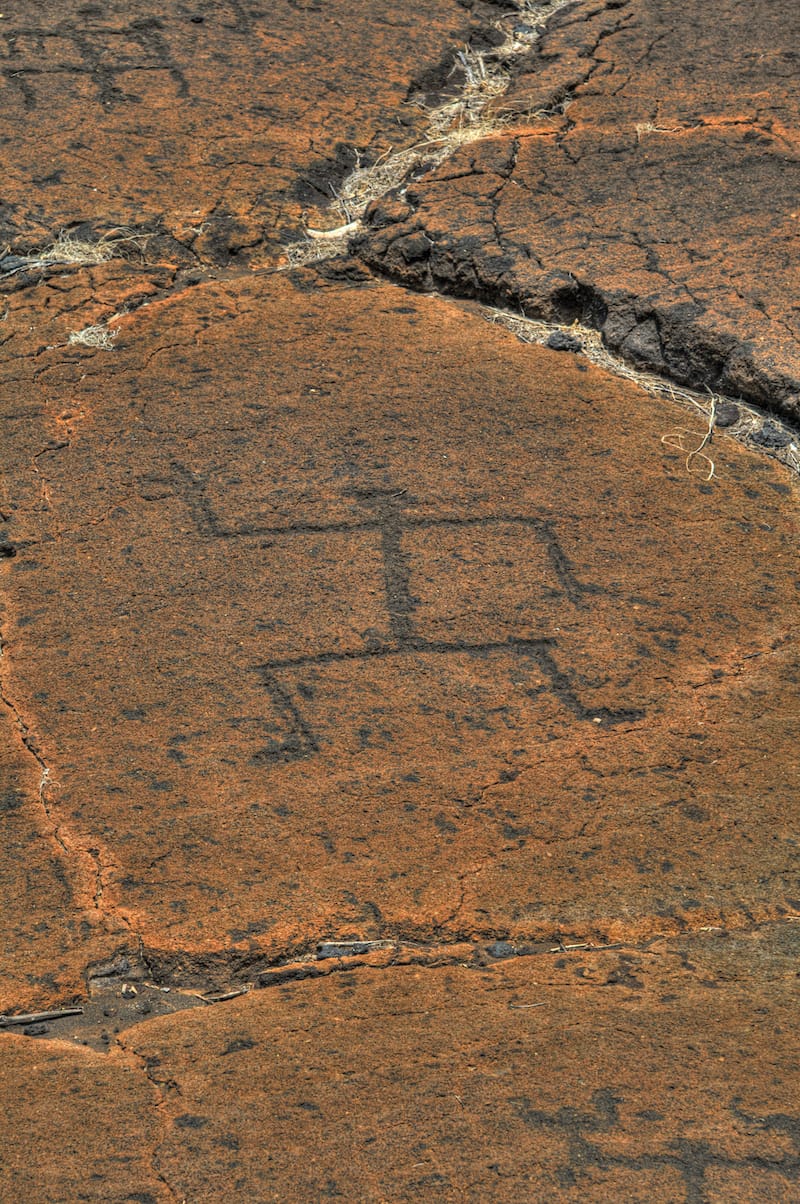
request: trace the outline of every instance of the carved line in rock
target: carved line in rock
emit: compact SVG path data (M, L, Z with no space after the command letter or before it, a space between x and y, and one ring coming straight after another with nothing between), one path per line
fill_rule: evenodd
M362 520L327 523L296 523L279 526L250 524L237 527L225 527L208 497L206 478L174 460L171 465L173 477L146 477L146 484L179 485L178 493L187 504L198 532L201 536L218 539L374 531L380 532L383 553L386 561L386 593L396 592L392 599L395 608L410 609L411 605L400 539L403 530L428 529L439 527L487 527L499 524L527 527L536 532L546 550L556 576L568 600L575 606L583 606L585 597L604 593L600 585L582 582L560 544L551 520L534 516L509 513L475 516L414 516L395 502L405 494L404 490L387 490L353 491L352 496L373 508L376 517Z
M103 26L76 29L74 22L66 21L50 27L21 27L2 34L7 65L2 72L10 87L19 90L26 111L38 107L38 81L56 74L77 77L89 77L95 86L97 103L107 108L113 104L139 100L119 89L117 77L136 71L163 71L171 77L176 87L176 98L189 96L189 85L161 32L163 24L156 16L134 19L122 28ZM60 40L68 42L79 63L51 63L47 57L44 44L48 41ZM109 36L124 45L135 43L140 49L140 55L117 54L115 63L109 53ZM19 42L27 45L25 54L20 47Z
M535 516L503 513L478 516L420 516L407 513L402 490L353 490L352 496L372 512L368 518L327 523L295 523L278 527L254 524L226 527L208 497L206 480L176 461L172 463L173 478L201 537L218 540L364 532L379 536L386 610L389 621L389 640L376 640L361 648L318 650L289 657L268 659L255 670L287 728L284 737L255 754L254 759L263 763L300 760L320 752L320 742L309 721L304 717L298 698L279 676L297 669L409 656L479 657L507 653L521 669L534 663L549 682L549 691L577 720L609 725L640 720L646 712L636 707L588 707L582 702L576 680L556 661L557 639L524 635L497 640L430 640L419 635L413 619L417 603L411 591L411 568L402 543L405 532L446 527L458 529L483 528L502 525L522 527L534 532L547 555L555 577L569 603L579 609L586 606L586 597L604 593L599 585L582 581L560 544L552 521ZM541 686L526 690L531 698L541 692Z
M528 1097L518 1097L509 1101L517 1118L535 1130L557 1134L567 1140L566 1161L555 1170L559 1183L563 1189L574 1188L595 1168L602 1171L617 1167L636 1171L674 1169L682 1178L686 1204L701 1204L708 1199L706 1177L709 1170L716 1168L736 1170L763 1171L765 1167L789 1183L797 1183L800 1178L800 1122L794 1117L784 1114L761 1116L746 1115L739 1110L737 1096L727 1105L737 1120L767 1133L788 1137L797 1152L779 1158L766 1157L761 1152L737 1157L714 1147L710 1141L677 1138L669 1142L658 1152L643 1151L637 1154L620 1154L599 1144L597 1138L620 1128L619 1106L625 1099L611 1088L603 1087L593 1093L589 1110L566 1105L554 1111L535 1108Z
M477 105L476 113L479 118L487 100L496 95L493 73L500 73L506 86L515 73L517 65L536 45L559 10L570 5L574 0L560 0L548 6L518 0L513 13L505 15L493 25L503 31L510 17L527 23L523 32L512 31L503 45L488 54L456 55L455 63L462 59L466 69L464 93L443 107L447 110L461 102L471 105L469 112ZM800 456L795 429L778 419L773 410L767 418L753 398L746 402L717 391L713 394L719 403L738 408L743 416L736 428L727 432L752 450L765 452L800 474ZM438 163L484 125L479 122L464 130L460 128L452 145L442 151L441 139L399 153L397 180L390 180L385 162L374 165L374 175L383 181L381 188L368 182L372 168L357 167L341 185L337 196L344 197L348 190L348 179L366 189L370 197L380 197L413 177L416 167L429 163L432 153ZM603 343L601 366L639 384L649 392L668 393L681 403L687 401L702 411L707 398L685 386L674 390L668 375L657 376L655 372L641 372L622 359L613 355ZM149 19L132 23L131 30L144 49L149 45L165 68L169 67L158 21ZM305 259L300 255L296 262L322 259L348 252L348 235L352 231L349 226L338 240L330 240L330 231L324 232L325 247L319 243ZM489 320L505 322L524 341L530 341L517 326L526 321L510 310L488 308ZM529 324L549 328L550 334L565 328L559 323L531 319ZM23 33L42 41L54 31L27 29ZM601 362L597 356L586 345L574 349L596 362ZM230 6L236 13L236 28L244 28L240 6L232 2ZM584 344L596 332L585 328L579 334ZM373 269L392 278L385 264L372 264ZM486 89L487 97L480 95L485 83L483 72L487 72L492 86ZM350 224L353 229L364 229L360 219ZM432 128L439 119L437 109L431 116ZM9 46L10 62L18 52ZM548 113L528 115L531 120ZM608 35L608 31L602 31L599 41ZM240 275L243 269L237 267L233 274ZM609 9L622 7L610 2ZM397 281L408 288L408 281ZM561 316L567 320L573 313ZM501 304L506 298L496 298Z

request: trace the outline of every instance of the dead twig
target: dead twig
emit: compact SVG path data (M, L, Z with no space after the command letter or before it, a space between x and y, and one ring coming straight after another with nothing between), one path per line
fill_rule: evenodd
M32 1024L64 1018L71 1016L83 1014L84 1009L79 1007L34 1013L11 1015L0 1015L0 1028Z
M329 230L320 230L309 227L306 228L306 233L310 238L320 240L335 240L351 233L355 233L358 229L360 224L358 221L350 221L348 223Z
M241 988L218 994L200 994L196 996L209 1004L215 1004L230 1000L249 993L249 987L243 987Z
M605 945L595 945L591 943L577 943L567 944L559 943L558 945L549 949L548 952L553 953L564 952L574 950L578 950L597 951L618 949L623 947L622 943L609 944Z

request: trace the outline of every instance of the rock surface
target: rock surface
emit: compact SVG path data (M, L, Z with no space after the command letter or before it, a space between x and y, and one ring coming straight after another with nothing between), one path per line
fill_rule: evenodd
M0 1080L7 1100L0 1143L0 1196L19 1201L415 1200L793 1200L798 1189L797 1041L790 1016L798 953L797 792L798 650L797 481L778 459L797 436L776 419L752 421L754 452L729 437L750 413L737 397L791 411L797 369L789 206L796 104L789 96L780 9L726 4L727 23L652 0L522 7L518 19L487 4L361 7L288 0L274 9L170 4L140 19L115 6L0 18L18 154L6 184L0 465L0 823L6 855L0 870ZM332 227L342 213L325 207L359 147L368 158L426 139L440 117L424 111L464 86L473 106L449 157L410 184L373 205L352 257L303 243L314 266L276 271L304 219ZM708 415L589 362L575 316L596 324L633 362L729 391L708 444ZM477 299L518 303L561 324L530 346ZM711 177L725 183L723 204L708 206Z
M8 1111L0 1122L7 1198L25 1201L77 1199L110 1201L227 1200L519 1200L788 1201L796 1198L800 1160L795 1084L800 1064L793 1005L800 934L796 923L751 934L706 933L674 942L657 941L640 950L578 950L484 959L486 964L344 970L317 981L289 982L216 1007L149 1022L127 1032L109 1055L10 1038L0 1070L5 1093L21 1102L15 1120ZM45 1132L32 1102L58 1090L59 1108ZM125 1136L109 1159L107 1132Z
M795 3L727 1L714 7L675 0L588 0L557 12L527 70L495 105L498 128L490 137L463 146L438 169L403 194L372 207L370 232L360 247L365 260L404 283L493 300L534 315L570 321L577 317L601 328L607 343L634 362L701 388L707 386L800 417L800 227L797 113L794 91L800 11Z
M263 255L281 231L299 229L302 207L332 198L332 189L354 165L358 153L368 160L403 142L413 142L425 123L421 107L403 104L409 94L428 95L424 72L480 31L493 11L489 3L460 4L457 0L419 0L410 11L388 0L357 6L338 0L277 0L265 6L237 1L137 5L135 11L123 0L78 6L70 0L43 6L27 0L0 19L0 45L4 80L4 141L13 151L6 164L0 219L0 238L17 250L44 243L61 228L127 232L134 239L129 248L134 259L141 235L157 235L146 245L191 263L245 262Z
M635 389L556 351L522 345L508 332L439 299L410 297L391 285L331 283L309 268L296 274L208 285L138 309L121 323L114 355L58 349L37 356L42 420L10 424L12 516L5 530L19 553L5 562L5 687L48 774L42 793L72 888L75 921L157 964L233 968L295 954L329 935L450 939L501 933L531 940L560 933L631 939L692 924L774 918L793 907L796 846L790 818L797 687L795 499L781 467L730 444L715 451L719 484L703 484L659 438L686 420ZM68 437L56 441L47 397L70 397L74 416Z

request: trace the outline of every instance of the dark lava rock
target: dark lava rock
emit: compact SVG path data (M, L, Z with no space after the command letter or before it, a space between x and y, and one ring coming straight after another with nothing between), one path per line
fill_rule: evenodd
M731 427L737 423L741 416L741 408L732 402L723 402L717 406L716 414L715 425L721 428Z
M792 441L792 435L785 429L768 420L764 422L761 428L750 435L752 441L766 448L775 449L788 446Z
M546 346L552 350L570 352L578 352L582 350L582 345L579 339L561 330L556 330L547 339Z

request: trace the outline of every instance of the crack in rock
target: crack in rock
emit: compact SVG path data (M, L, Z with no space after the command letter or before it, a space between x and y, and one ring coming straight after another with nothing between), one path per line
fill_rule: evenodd
M161 1148L174 1127L174 1118L170 1115L168 1104L170 1097L181 1094L179 1084L173 1079L160 1079L155 1072L156 1064L140 1053L119 1037L114 1044L114 1051L118 1058L134 1072L143 1075L147 1080L153 1092L153 1106L162 1130L162 1141L155 1145L150 1156L150 1170L156 1180L162 1184L169 1200L179 1204L185 1204L185 1197L176 1191L162 1169L160 1157Z
M269 961L252 957L250 966L234 969L235 955L220 955L216 973L207 958L186 953L159 964L152 954L121 952L107 961L88 967L89 994L79 1008L66 1009L47 1023L27 1024L22 1033L33 1038L69 1040L104 1053L127 1047L121 1032L176 1012L221 1005L254 991L361 970L388 972L407 965L430 970L456 965L480 972L503 959L532 959L579 952L588 955L615 952L624 958L633 953L657 953L663 941L685 940L709 933L745 936L780 928L800 920L800 914L785 913L760 919L744 908L740 915L726 914L719 924L706 924L677 933L657 932L639 940L623 934L581 933L564 927L528 938L515 936L506 930L489 930L478 935L472 930L426 941L403 936L377 940L327 937L310 941L308 953ZM482 871L480 867L461 876L465 878ZM229 989L218 989L224 981ZM13 1016L3 1018L13 1024Z
M43 820L43 830L56 847L72 882L73 903L76 910L96 915L111 936L123 930L130 930L130 926L124 916L104 902L104 878L110 867L105 864L98 843L93 837L81 839L57 819L54 807L54 794L57 788L52 768L41 751L39 741L9 695L7 685L0 679L0 701L7 708L22 745L39 770L39 777L36 800ZM0 632L0 666L6 657L7 644Z
M577 321L567 324L523 317L506 309L478 305L478 310L488 321L502 325L522 341L580 354L597 366L636 385L653 396L665 397L697 412L712 430L721 429L755 452L766 452L782 462L796 474L800 476L800 430L754 405L737 398L708 390L705 394L685 386L679 386L667 377L639 369L607 348L600 332ZM709 478L713 475L713 462L707 455L702 458L712 467ZM692 471L690 462L696 451L688 454L687 471ZM700 430L697 435L702 442L704 431Z
M284 248L288 267L295 267L338 256L346 252L351 238L363 229L363 220L372 203L399 189L402 198L404 185L447 160L455 150L479 139L507 124L507 117L493 110L497 99L502 96L556 14L573 4L575 0L555 0L547 6L526 0L512 0L515 9L492 24L503 41L492 50L476 51L469 48L455 51L450 74L460 73L464 81L458 95L429 112L429 123L423 139L415 145L384 156L372 164L363 166L357 154L355 167L339 186L330 185L334 202L331 211L335 225L326 229L307 228L305 238ZM534 117L543 116L562 105L564 98L553 98L550 109L535 113Z

